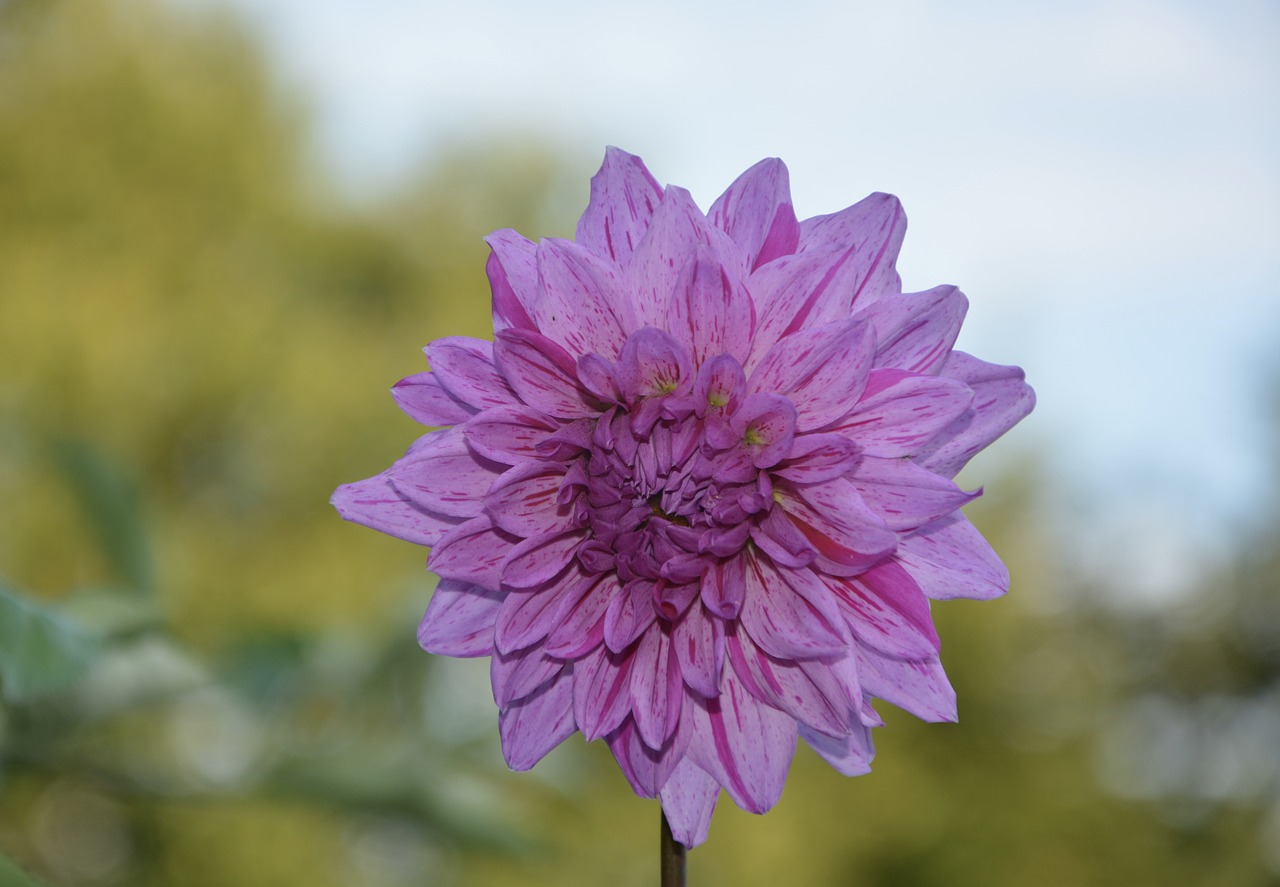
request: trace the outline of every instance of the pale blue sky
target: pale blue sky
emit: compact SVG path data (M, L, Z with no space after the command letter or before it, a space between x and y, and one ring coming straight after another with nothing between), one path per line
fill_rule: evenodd
M960 345L989 360L1022 364L1039 393L1040 407L1007 444L1044 442L1101 532L1180 540L1223 536L1224 520L1245 522L1264 494L1267 374L1280 379L1280 8L1271 0L951 3L940 0L893 2L734 2L615 4L585 0L448 2L301 0L234 0L261 28L289 86L310 97L319 115L320 152L352 190L379 189L447 143L529 130L547 134L576 158L596 158L609 143L642 155L660 181L688 186L704 208L745 167L767 155L787 161L800 216L834 211L877 189L899 194L912 223L899 267L909 289L955 282L973 303Z

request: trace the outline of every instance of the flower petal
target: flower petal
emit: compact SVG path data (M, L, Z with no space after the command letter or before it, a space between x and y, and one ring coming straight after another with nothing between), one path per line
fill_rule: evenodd
M488 459L506 465L515 465L522 460L537 458L540 454L536 446L561 428L560 423L524 405L493 407L475 416L463 429L466 441L474 451Z
M517 402L515 394L494 364L494 345L488 341L459 336L437 339L424 349L437 381L455 398L478 410Z
M566 470L562 464L551 462L526 462L507 472L496 482L485 497L484 508L496 525L510 533L526 538L566 532L577 527L572 506L559 504L558 499Z
M871 762L874 757L874 747L870 728L855 720L848 734L837 736L828 735L800 724L799 735L810 747L839 773L846 776L865 775L871 771Z
M625 338L623 326L615 312L625 310L628 304L623 294L616 267L601 260L582 246L571 241L546 239L537 248L538 298L529 311L540 333L561 345L572 355L598 353L610 358L617 356Z
M1009 588L1009 574L1007 568L974 526L963 515L955 514L925 527L901 542L895 553L895 559L906 569L928 597L935 599L965 598L983 600L993 599L1006 593Z
M551 655L566 659L577 659L602 643L604 634L604 615L613 598L622 591L615 574L608 573L600 576L595 584L585 589L581 597L563 614L560 625L554 628L547 639L545 649Z
M923 466L951 478L978 452L1007 431L1030 412L1035 404L1035 392L1025 383L1023 371L1019 367L990 364L962 352L953 351L942 366L942 375L966 383L974 392L972 414L959 417L952 425L940 432L932 443L921 452L919 460Z
M702 247L694 259L687 264L671 296L668 314L671 331L692 354L694 366L700 366L709 359L724 354L732 355L741 361L748 354L755 325L755 309L751 296L737 274L715 259L708 249Z
M758 701L745 687L733 669L726 669L722 678L720 695L706 700L693 699L694 733L685 754L723 786L738 805L749 812L762 813L771 808L780 798L796 744L797 730L795 719Z
M461 519L424 510L394 489L385 472L370 478L339 486L329 501L344 519L416 544L429 546L436 544L444 534L458 525Z
M693 848L705 842L709 833L709 827L721 787L717 781L694 763L690 758L684 757L678 763L659 794L663 811L666 816L675 840L688 848Z
M707 570L703 578L701 597L704 604L710 612L725 620L733 620L738 618L746 595L745 560L741 555L720 560Z
M690 689L704 697L717 696L724 655L724 642L723 623L699 606L692 606L686 613L684 619L676 625L672 632L671 644L684 682Z
M601 411L590 396L579 384L576 377L576 362L559 345L542 335L525 330L509 329L496 334L495 357L501 373L524 403L552 416L569 420L596 414Z
M797 413L795 407L785 396L769 393L757 393L746 396L731 421L731 426L751 454L753 465L762 469L773 466L790 452L796 431Z
M659 329L648 327L634 332L626 341L614 369L614 375L622 395L632 404L643 398L685 394L691 390L693 382L693 366L688 352L671 334Z
M663 193L661 188L640 158L610 146L600 169L592 179L589 203L577 226L576 240L602 258L609 258L621 265L626 265L642 239Z
M684 694L679 663L671 649L670 638L666 632L655 628L642 635L632 656L634 661L630 682L630 691L632 698L632 714L640 737L649 748L659 751L673 733L678 723Z
M565 662L546 655L539 645L505 653L495 647L490 665L491 681L495 703L502 708L535 692L547 682L560 674Z
M607 609L604 624L604 638L606 646L615 653L623 653L656 620L656 612L652 602L654 582L643 579L635 579L626 583Z
M934 473L908 460L866 457L858 464L849 479L864 501L882 518L891 530L915 529L951 513L979 496L982 492L965 493L950 480Z
M641 797L655 797L672 773L683 753L678 737L674 736L659 749L653 749L641 738L634 716L625 721L620 728L609 735L606 740L616 760L634 791ZM691 730L680 731L686 743Z
M953 722L958 719L955 693L939 661L935 659L914 661L885 656L868 647L860 645L857 650L857 663L864 691L869 695L880 698L928 722Z
M711 207L708 217L713 224L730 235L743 251L750 271L779 257L794 253L799 243L800 227L791 202L788 170L778 158L769 158L759 162L738 177Z
M536 693L502 709L499 716L499 727L504 757L511 770L522 771L530 769L554 747L574 733L572 665L564 665L559 677L548 682Z
M882 518L869 508L849 481L842 477L825 482L792 489L779 483L774 492L777 503L817 552L816 565L825 572L835 575L856 575L891 553L898 542L898 534L888 528Z
M552 579L570 563L578 547L586 537L586 531L578 530L566 532L558 529L525 539L511 550L501 566L501 580L503 585L515 589L535 589Z
M629 685L632 657L612 653L602 645L575 662L573 697L574 716L585 740L590 742L617 729L630 712L631 700Z
M580 599L582 590L589 585L594 577L586 575L580 569L568 571L554 583L529 594L508 594L498 612L493 639L495 648L503 653L511 653L542 642L561 622L565 613Z
M852 412L829 430L850 436L870 456L893 458L916 455L925 444L967 412L974 400L974 393L965 383L949 378L915 374L889 369L872 370L868 389ZM872 384L879 388L872 393Z
M834 736L846 735L849 731L849 708L842 686L830 675L825 662L818 669L802 670L797 662L769 656L754 643L747 632L732 630L726 634L726 653L733 668L753 695L765 703L789 714L800 724Z
M535 302L537 292L536 245L511 229L497 230L484 239L492 251L486 263L486 273L491 285L494 332L509 328L535 329L527 309Z
M901 292L901 281L895 269L895 263L906 231L906 218L898 198L884 193L875 193L838 213L806 219L801 223L800 246L801 251L843 249L852 247L857 271L856 280L848 289L848 306L868 304L880 298Z
M875 353L871 327L860 320L846 320L795 333L779 341L763 358L748 377L748 391L753 392L768 391L786 395L795 407L798 431L813 431L841 418L854 409L864 389Z
M460 657L473 657L491 654L494 646L494 630L503 594L466 583L442 579L436 587L418 630L418 642L423 649L433 654Z
M860 643L869 645L887 656L915 660L936 658L940 643L930 616L927 599L907 573L891 559L856 578L825 577L824 581L832 591L854 636Z
M953 286L940 286L924 292L901 295L878 301L856 316L870 321L875 332L876 352L875 366L899 369L915 373L936 373L951 351L967 309L967 300L961 291Z
M464 523L444 535L432 549L428 559L428 568L441 577L475 584L493 590L499 589L502 565L519 540L494 527L488 516L480 516Z
M449 516L467 518L478 516L482 511L483 498L505 467L476 454L466 445L464 432L455 428L427 436L423 443L392 465L386 474L394 488L421 508Z
M391 393L397 404L409 417L424 425L435 426L447 426L464 422L474 415L474 410L451 395L441 384L432 371L425 371L402 379L393 386Z
M845 476L856 467L861 458L861 447L842 434L816 433L796 437L789 455L770 473L798 484L814 484Z
M762 554L749 552L744 556L746 563L746 595L741 615L741 624L755 643L768 653L783 660L839 655L848 648L849 637L830 591L806 568L794 570L780 569Z

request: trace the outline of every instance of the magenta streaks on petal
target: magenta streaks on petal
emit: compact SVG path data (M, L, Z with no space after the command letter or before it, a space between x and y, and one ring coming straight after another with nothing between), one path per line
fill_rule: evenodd
M550 533L565 532L577 528L572 506L559 504L558 499L565 472L564 465L552 462L526 462L502 475L486 496L484 502L485 510L496 525L510 533L526 538Z
M747 396L730 421L731 427L751 456L753 464L758 468L769 468L784 458L790 451L796 432L796 410L789 400L781 395L766 393L755 393Z
M390 482L385 472L372 478L340 486L329 500L343 518L415 544L430 546L436 544L444 534L458 525L462 519L425 510L398 492Z
M511 770L523 771L531 768L554 747L574 733L576 728L573 712L572 665L564 665L559 676L548 682L536 693L501 709L499 719L499 727L504 757Z
M863 577L826 577L825 582L832 591L856 640L861 644L869 645L885 655L901 659L919 660L937 657L939 644L931 620L926 600L917 586L915 590L918 601L907 595L882 594L867 583Z
M910 574L928 597L939 600L958 598L989 600L1005 594L1009 588L1009 572L975 527L961 514L957 513L925 527L900 542L894 557Z
M877 383L887 385L874 393L865 392L861 401L841 422L829 430L847 435L858 443L868 455L887 458L907 457L919 453L924 445L968 411L974 399L973 391L965 383L952 379L885 369L873 371L871 375Z
M427 346L424 350L438 382L454 397L478 410L516 403L516 396L494 365L493 344L487 341L456 336L439 339Z
M499 589L502 565L519 540L495 527L486 515L468 521L445 534L432 549L428 559L428 568L443 578L472 583L490 589Z
M781 340L766 354L748 378L748 391L772 391L787 395L797 411L797 426L800 431L813 431L839 419L853 409L864 389L874 355L872 331L867 324L854 320L847 320L796 333Z
M490 408L466 423L462 430L471 449L486 458L505 465L516 465L522 461L538 456L537 445L561 428L560 424L541 413L523 405Z
M474 409L452 396L440 383L433 372L427 371L404 378L392 386L391 393L397 404L408 416L421 424L431 426L447 426L464 422L474 414Z
M662 197L662 189L638 157L611 146L607 151L603 164L591 181L590 201L577 227L576 239L599 257L611 259L623 267L627 264L650 225L655 209Z
M925 292L906 294L876 302L858 316L869 321L875 331L876 351L875 366L895 368L917 373L936 374L952 348L967 310L967 299L955 286L939 286Z
M562 675L563 662L548 656L536 645L507 654L495 649L490 665L491 681L495 701L500 708L532 694L555 677Z
M585 586L582 594L565 612L559 625L548 635L544 650L550 655L565 659L577 659L602 644L604 632L604 617L609 604L620 593L621 588L615 575L609 573L600 576L593 585Z
M705 248L685 268L671 297L669 313L671 331L693 356L694 364L698 366L716 355L728 354L744 359L748 353L755 324L755 309L750 295L743 284L730 269L714 259Z
M662 808L669 822L675 840L690 848L700 845L707 839L711 820L721 787L717 781L694 763L687 756L678 762L660 793Z
M842 434L818 433L798 436L793 443L791 451L773 472L776 476L784 478L798 484L815 484L845 476L856 467L861 458L862 448Z
M820 584L807 568L792 570L777 567L763 555L747 554L746 559L746 594L741 616L741 624L757 645L775 657L790 659L842 655L848 646L849 638L829 590L809 587Z
M688 352L667 332L649 327L637 331L628 338L617 361L614 374L621 392L628 402L633 404L643 398L677 396L691 390L693 370Z
M501 584L512 589L535 589L553 578L572 561L576 550L586 536L586 532L581 530L567 532L562 529L556 529L537 536L527 538L512 549L501 567Z
M769 158L759 162L742 174L711 207L708 217L713 224L730 235L746 256L748 269L753 270L779 257L795 253L800 237L800 227L791 203L788 171L782 161L776 158Z
M511 329L496 334L495 357L501 372L524 403L552 416L565 419L574 419L599 413L587 392L577 383L575 361L558 344L538 334L522 330Z
M858 646L857 662L864 689L869 695L881 698L923 720L931 722L953 722L957 720L956 695L941 665L936 659L912 661L885 656L868 647Z
M510 328L535 329L528 312L528 306L532 305L537 292L536 245L513 230L505 229L494 232L484 239L492 251L486 265L486 273L489 279L492 293L492 313L495 332Z
M799 734L814 750L820 757L841 774L847 776L865 775L871 771L871 762L874 756L874 748L869 726L854 722L848 734L840 736L827 735L803 725L799 726Z
M473 657L491 654L494 644L494 629L503 595L469 584L446 579L440 581L431 599L418 631L418 642L423 649L434 654L461 657Z
M713 565L704 576L702 586L702 601L709 611L725 620L738 619L746 593L746 562L742 556L734 556Z
M688 610L684 618L672 629L672 648L678 662L684 683L692 690L704 698L718 695L724 656L724 644L723 621L696 605Z
M981 492L965 493L951 481L907 460L865 457L850 477L850 482L867 505L881 517L889 528L896 531L915 529L947 515L979 496Z
M606 263L572 241L547 239L537 249L538 297L531 310L532 317L540 333L563 346L572 355L599 353L609 357L616 357L625 338L624 326L615 312L626 312L628 302L623 297L616 267Z
M808 219L801 223L800 248L802 252L819 249L852 248L857 280L850 288L848 308L855 308L901 292L901 282L894 266L906 231L906 218L900 203L892 194L876 193L837 213Z
M641 637L633 655L634 662L630 682L632 701L632 715L641 738L648 747L656 750L661 748L674 732L678 723L684 693L679 662L672 652L669 634L656 629L648 631Z
M653 624L657 617L652 603L653 581L637 579L626 584L610 604L606 612L604 624L604 641L609 650L615 653L622 653Z
M554 628L562 622L565 614L577 602L582 589L590 583L590 579L578 571L567 571L558 581L533 593L525 594L508 594L502 604L497 617L494 645L500 652L510 653L542 642Z
M417 446L388 470L387 477L394 488L421 508L437 513L460 518L474 517L482 512L481 504L484 496L502 471L504 467L475 453L466 445L464 432L455 428L426 435Z
M630 713L631 699L629 684L633 657L614 654L601 645L575 661L573 698L575 719L587 742L613 732Z

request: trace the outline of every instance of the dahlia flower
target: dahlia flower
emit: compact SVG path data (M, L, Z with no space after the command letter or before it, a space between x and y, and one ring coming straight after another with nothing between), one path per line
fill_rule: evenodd
M457 657L489 656L504 756L511 769L526 770L573 732L605 741L637 794L659 799L677 841L691 847L704 841L721 788L746 811L764 812L778 802L798 738L846 776L869 772L877 697L931 722L956 719L956 698L940 663L929 600L996 597L1007 590L1007 570L959 509L974 498L951 480L966 462L1030 411L1035 399L1019 368L993 365L952 349L968 302L954 285L904 295L895 266L906 222L896 198L876 193L840 212L799 221L792 208L786 167L766 159L742 174L704 215L683 188L659 186L639 158L611 148L595 178L575 240L530 241L508 229L489 236L494 341L447 336L425 347L431 369L400 381L391 391L402 410L431 429L383 474L338 488L332 500L343 517L431 549L427 567L441 577L418 633L426 651Z

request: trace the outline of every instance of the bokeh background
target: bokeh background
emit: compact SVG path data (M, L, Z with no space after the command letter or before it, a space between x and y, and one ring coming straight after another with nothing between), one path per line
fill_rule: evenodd
M886 706L874 774L845 780L802 748L780 805L760 818L721 802L708 843L690 855L690 883L756 885L1280 885L1280 436L1280 10L1271 2L894 3L698 4L315 2L296 0L0 0L0 825L0 885L643 885L656 881L657 803L635 798L604 749L572 738L526 775L504 769L484 664L436 659L418 651L413 630L432 590L421 550L340 521L325 502L334 486L382 469L417 433L383 392L424 365L418 348L441 334L486 334L485 232L511 226L531 236L569 236L606 142L643 155L660 181L687 185L705 208L739 171L766 155L788 160L800 216L832 212L876 189L899 193L913 222L899 266L908 287L960 283L973 303L961 346L991 361L1023 364L1041 396L1037 413L973 464L962 480L987 492L969 511L1012 568L1013 593L999 602L934 607L963 720L925 726Z

